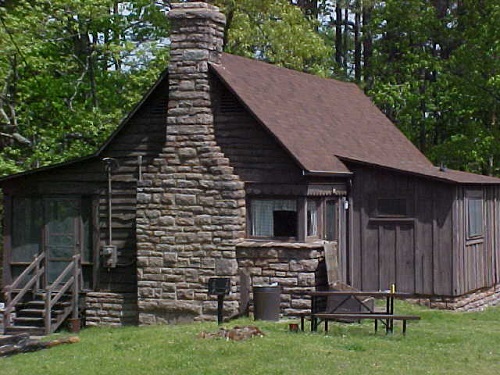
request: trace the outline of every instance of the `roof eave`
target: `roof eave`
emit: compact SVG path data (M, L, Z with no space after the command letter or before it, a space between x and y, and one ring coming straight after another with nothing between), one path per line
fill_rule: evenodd
M322 176L327 177L351 177L355 174L353 172L337 171L325 171L307 170L303 169L303 175L308 175L322 177Z
M338 158L342 161L362 165L373 167L381 168L386 170L398 172L420 177L433 180L438 181L445 183L459 185L500 185L500 179L498 182L490 181L492 182L484 181L458 181L450 176L439 176L428 174L423 173L415 171L397 168L389 166L377 164L341 156L337 155ZM441 173L445 174L446 170Z

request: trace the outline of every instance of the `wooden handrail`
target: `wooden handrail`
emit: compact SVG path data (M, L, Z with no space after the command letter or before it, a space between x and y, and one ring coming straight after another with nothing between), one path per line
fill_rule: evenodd
M59 275L53 283L45 291L45 333L48 334L55 331L64 319L58 319L54 326L52 323L52 309L63 296L66 292L70 291L71 295L71 307L64 316L65 319L71 312L74 319L78 318L78 302L79 294L82 283L81 281L82 275L80 261L82 257L78 254L73 256L72 260ZM7 328L11 326L10 317L17 303L21 302L27 293L31 290L34 292L44 287L42 281L45 276L46 266L43 262L47 262L45 251L36 256L30 265L15 279L13 283L5 287L4 291L6 302L6 306L4 312L4 327ZM17 290L21 284L29 275L30 277L21 290ZM60 288L59 286L67 276L68 278ZM15 292L15 297L11 296Z
M33 278L30 279L22 290L22 291L18 293L15 297L8 302L4 314L10 313L15 307L16 304L21 301L21 300L29 289L36 283L38 278L39 278L43 275L45 271L44 267L42 267L34 274Z
M6 305L4 313L4 327L7 328L11 325L10 313L14 310L17 303L21 301L28 291L32 289L35 291L40 287L40 280L45 276L45 268L42 264L42 262L45 258L45 251L36 256L29 266L9 285L4 288L4 293L6 301ZM33 271L35 271L33 275L26 283L13 299L12 296L13 291L18 288L22 281Z
M73 286L72 291L71 311L73 317L78 316L78 302L80 285L79 284L79 275L81 274L80 261L81 256L78 254L73 256L73 260L66 267L48 289L45 295L45 327L46 335L56 330L58 326L52 326L52 309L65 293L69 289ZM52 295L55 291L55 289L71 271L71 276L57 292L53 298Z
M48 287L47 292L53 292L56 288L62 281L73 269L76 257L79 257L79 255L75 255L74 257L73 255L73 259L59 275L49 288ZM68 282L69 281L65 282L68 283Z
M42 261L45 257L45 253L43 252L37 256L36 255L34 259L28 267L9 285L4 288L10 288L11 291L15 289L17 289L18 285L25 277L33 271L33 269L40 265Z

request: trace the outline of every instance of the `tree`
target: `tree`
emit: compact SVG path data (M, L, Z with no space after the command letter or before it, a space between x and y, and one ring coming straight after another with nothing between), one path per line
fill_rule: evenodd
M394 123L425 153L428 148L429 139L436 124L435 110L438 106L441 89L441 74L443 69L440 58L435 54L436 47L433 37L439 30L439 24L435 16L435 8L425 0L407 0L403 2L390 0L374 8L370 28L371 34L375 37L372 42L373 50L368 73L371 79L371 86L368 92Z
M165 66L166 47L160 42L168 35L168 26L164 13L164 4L155 4L146 0L123 2L111 0L70 0L34 1L20 0L0 9L0 41L2 48L0 59L0 76L2 81L0 95L0 175L92 153L116 126L120 118L140 97L142 93Z
M399 1L389 0L375 6L370 28L373 38L372 42L373 52L368 69L368 75L372 82L368 92L379 106L427 156L437 164L444 163L453 168L485 173L499 173L499 158L498 103L500 96L498 83L499 61L499 31L495 21L499 15L499 5L497 0L484 0L479 3L475 1L411 0Z
M434 159L441 158L452 166L479 172L500 175L500 131L498 122L500 99L500 31L497 20L500 16L500 2L493 0L472 1L466 0L457 3L455 10L456 14L453 26L455 37L450 39L452 46L448 48L448 75L447 100L440 104L446 116L446 125L443 129L438 144L430 154Z
M330 75L330 50L322 38L315 30L316 23L305 16L298 7L294 6L287 0L264 0L260 1L246 0L221 0L216 2L224 12L227 18L226 41L225 50L231 53L263 60L278 65L298 70L324 75Z

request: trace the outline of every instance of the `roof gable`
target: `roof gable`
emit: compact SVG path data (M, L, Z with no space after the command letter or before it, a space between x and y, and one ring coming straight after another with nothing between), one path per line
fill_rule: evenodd
M102 145L92 154L70 160L49 165L5 176L0 178L0 183L31 175L53 170L59 168L63 168L86 162L99 157L106 153L115 140L127 129L131 120L141 109L159 87L164 84L168 84L168 71L165 69L159 76L158 78L142 97L134 106L122 119L115 130L111 133Z
M339 168L340 158L344 158L377 164L403 170L414 168L428 168L433 166L390 121L381 113L364 93L354 84L319 77L224 53L221 65L212 65L216 72L231 88L258 118L296 157L306 170L336 172Z
M371 101L355 84L320 77L229 54L223 54L221 65L211 65L218 76L239 98L249 110L279 141L296 159L307 172L315 172L344 173L349 171L343 162L357 162L459 183L500 183L500 179L463 172L449 171L443 172L436 168Z

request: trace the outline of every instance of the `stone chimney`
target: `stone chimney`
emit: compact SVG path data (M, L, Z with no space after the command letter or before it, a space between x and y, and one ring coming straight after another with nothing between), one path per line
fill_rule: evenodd
M160 155L148 169L138 187L137 231L138 303L140 324L149 324L206 319L216 319L217 305L216 297L207 295L207 284L210 277L229 277L231 281L231 294L226 299L224 310L227 315L238 312L239 305L238 282L238 268L235 245L236 241L244 236L245 214L245 199L244 184L234 172L215 140L211 77L209 70L209 63L220 64L222 48L225 17L215 6L202 2L173 3L169 16L171 23L171 55L169 67L169 96L165 147Z

